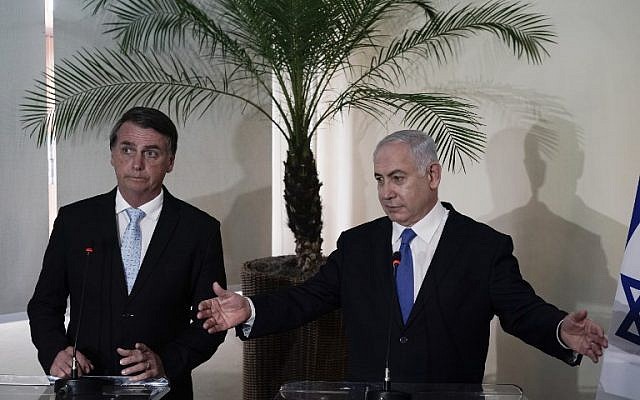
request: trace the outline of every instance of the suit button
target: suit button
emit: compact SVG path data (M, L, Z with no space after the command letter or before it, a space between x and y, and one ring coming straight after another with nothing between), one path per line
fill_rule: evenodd
M404 336L402 336L401 338L400 336L399 342L402 344L406 344L408 342L408 338Z

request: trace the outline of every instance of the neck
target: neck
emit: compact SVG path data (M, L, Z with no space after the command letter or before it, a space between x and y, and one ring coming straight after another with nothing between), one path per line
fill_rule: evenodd
M134 208L138 208L143 205L151 201L155 198L161 193L162 189L161 189L156 192L140 194L141 195L132 195L131 193L127 193L120 191L123 198L130 206Z

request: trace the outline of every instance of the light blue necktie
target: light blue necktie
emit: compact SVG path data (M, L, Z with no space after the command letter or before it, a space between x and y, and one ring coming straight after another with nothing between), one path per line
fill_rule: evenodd
M414 295L413 290L414 286L413 269L413 261L411 252L410 243L416 236L416 234L412 229L408 228L402 232L400 250L401 260L400 264L397 268L396 275L396 285L399 303L404 321L406 324L414 302Z
M128 293L130 294L138 273L140 267L140 263L142 243L142 234L139 222L146 214L142 210L135 208L129 208L125 210L129 217L129 223L127 226L122 239L121 252L127 284Z

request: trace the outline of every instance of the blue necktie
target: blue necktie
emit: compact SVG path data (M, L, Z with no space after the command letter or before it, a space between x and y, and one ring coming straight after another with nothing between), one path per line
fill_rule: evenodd
M142 234L139 222L145 215L144 211L134 208L129 208L125 210L129 217L129 223L123 235L121 247L121 252L127 284L128 293L130 294L138 273L140 267L140 263L142 243Z
M396 285L399 303L404 321L406 324L414 302L414 295L413 290L414 286L413 269L413 261L411 252L410 243L416 236L416 234L412 229L408 228L402 232L400 250L401 260L400 264L397 268L396 275Z

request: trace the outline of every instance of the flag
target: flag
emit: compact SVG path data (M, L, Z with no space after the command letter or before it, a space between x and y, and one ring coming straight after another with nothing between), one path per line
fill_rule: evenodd
M640 181L639 181L624 255L615 298L612 309L612 318L608 336L610 346L605 351L596 400L617 400L640 399L640 231L638 227L640 220Z

